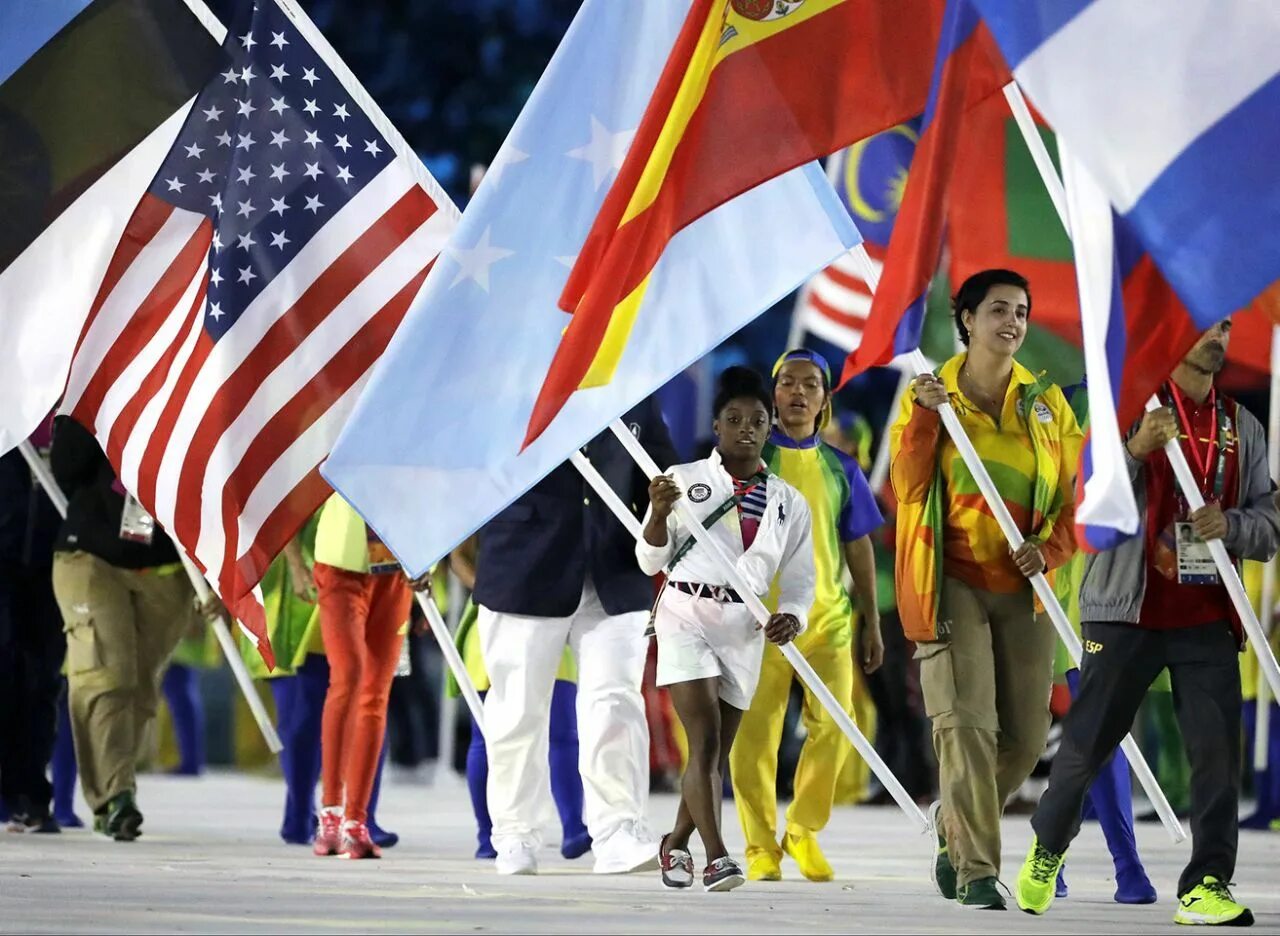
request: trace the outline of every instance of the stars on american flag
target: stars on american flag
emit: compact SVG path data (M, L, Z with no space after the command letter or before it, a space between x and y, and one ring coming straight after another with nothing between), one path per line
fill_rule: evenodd
M390 146L322 60L274 4L263 4L250 29L237 29L223 46L230 63L201 94L151 191L178 207L208 216L214 227L209 263L206 326L216 339L228 330L251 301L359 190L395 158Z

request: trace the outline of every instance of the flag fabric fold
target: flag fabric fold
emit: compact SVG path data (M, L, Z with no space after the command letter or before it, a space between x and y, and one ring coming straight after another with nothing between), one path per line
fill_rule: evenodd
M223 69L201 90L123 232L75 342L61 409L94 432L125 485L192 558L271 663L262 605L253 590L271 561L330 493L317 468L327 454L376 361L417 293L456 220L457 211L301 11L270 0L245 5L223 41Z
M671 49L625 162L587 236L560 298L561 307L574 314L533 412L525 441L536 439L576 389L608 382L645 294L654 266L675 234L710 211L768 179L902 122L923 110L929 83L926 63L938 35L937 0L905 0L891 5L867 0L695 0Z
M1064 167L1069 212L1077 245L1075 256L1078 277L1083 342L1088 380L1086 384L1089 424L1077 480L1079 507L1074 515L1078 540L1093 552L1109 548L1137 532L1140 520L1123 446L1123 433L1116 417L1120 384L1125 368L1126 328L1120 271L1117 264L1114 223L1110 203L1083 167L1070 158Z
M607 385L571 396L560 418L530 445L522 447L540 385L560 344L567 317L556 304L614 174L625 162L690 3L619 3L614 0L586 0L465 212L453 240L402 326L322 473L360 512L411 573L421 573L620 415L798 286L809 275L857 243L857 233L819 166L812 164L786 173L706 213L673 237L654 266L633 328L620 347L614 377Z
M1009 79L992 39L968 0L948 0L935 57L931 84L909 178L884 263L884 275L877 287L861 342L844 363L842 385L871 366L884 365L919 346L929 288L940 261L945 227L947 192L956 167L954 156L959 144L964 114L998 92Z

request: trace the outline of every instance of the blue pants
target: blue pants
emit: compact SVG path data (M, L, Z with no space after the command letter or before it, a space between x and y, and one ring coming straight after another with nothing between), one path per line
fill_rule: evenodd
M53 790L53 815L60 825L73 827L81 825L74 812L74 803L78 772L69 714L66 681L63 677L63 685L59 700L55 741L51 761L51 775Z
M325 656L311 653L293 675L269 680L276 705L277 727L283 746L279 758L286 785L285 808L280 834L287 843L306 844L313 839L317 823L315 798L321 771L321 723L325 698L329 682L329 665ZM383 769L387 755L385 739L368 807L368 825L374 827Z
M585 836L587 832L583 819L583 786L578 764L579 750L576 717L576 684L558 679L554 684L550 714L549 745L549 762L552 793L561 822L563 840L567 842ZM483 735L472 717L471 740L466 759L467 780L478 829L477 841L483 848L491 845L492 822L488 811L486 790L488 773L487 754Z
M1117 871L1125 867L1142 866L1137 850L1133 826L1132 793L1129 764L1123 752L1117 749L1097 774L1086 796L1084 807L1084 818L1097 818ZM1071 669L1065 674L1073 700L1079 692L1080 674L1078 669Z
M1242 827L1267 829L1273 820L1280 818L1280 706L1272 701L1269 716L1267 771L1253 771L1256 806L1254 814L1241 822ZM1246 742L1245 753L1246 764L1252 768L1257 718L1257 701L1247 701L1242 708Z
M173 772L180 775L197 776L202 772L206 763L205 744L205 715L199 685L199 670L175 662L169 666L163 677L162 688L170 713L179 754L179 763Z

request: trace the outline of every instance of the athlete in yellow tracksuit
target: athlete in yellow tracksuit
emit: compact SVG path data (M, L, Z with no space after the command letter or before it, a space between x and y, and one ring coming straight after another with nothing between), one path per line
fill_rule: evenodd
M884 521L862 471L854 460L818 438L818 432L829 416L831 373L821 354L797 349L782 356L774 368L777 423L763 456L772 471L799 490L811 509L817 582L807 630L794 643L835 696L851 711L855 658L867 673L879 667L883 654L875 592L875 571L869 534ZM785 835L780 843L776 832L776 779L779 744L794 671L776 646L766 646L758 687L740 728L730 758L734 795L747 846L749 880L781 880L780 860L784 851L795 859L805 877L820 882L835 876L814 837L830 819L837 779L850 746L834 721L806 689L803 716L807 734L795 775L793 804L787 810ZM843 583L843 567L848 564L864 616L860 640L854 645L852 600Z

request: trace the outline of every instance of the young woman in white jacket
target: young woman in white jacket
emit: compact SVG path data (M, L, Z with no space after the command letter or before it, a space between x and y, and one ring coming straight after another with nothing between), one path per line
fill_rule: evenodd
M758 373L736 366L723 372L714 409L717 447L707 459L675 467L652 480L643 537L635 549L641 568L650 575L665 571L668 579L655 605L654 628L658 642L657 683L669 687L674 706L688 736L689 755L675 827L663 839L660 851L663 882L670 887L691 887L695 868L687 845L695 827L708 854L702 882L707 891L729 890L745 882L742 870L726 850L721 833L722 777L742 714L749 706L759 678L764 639L783 645L803 631L815 584L809 508L799 491L768 471L760 456L772 422L772 395ZM776 612L762 629L711 553L696 542L673 508L684 496L699 519L731 559L757 596L776 595Z

